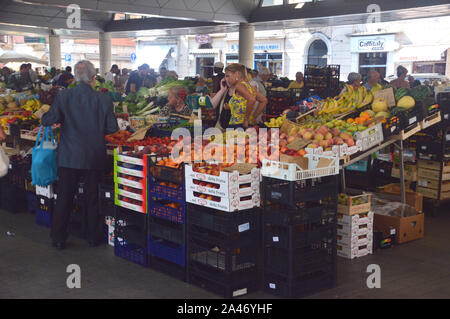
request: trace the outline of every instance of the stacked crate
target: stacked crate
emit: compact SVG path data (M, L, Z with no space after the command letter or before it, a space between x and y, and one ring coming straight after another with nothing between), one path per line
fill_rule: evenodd
M36 186L36 211L35 216L36 224L47 227L51 227L51 218L54 208L54 198L55 194L54 189L54 185L50 185L45 187Z
M263 285L264 290L284 298L294 298L314 293L318 291L330 288L336 284L336 229L337 203L337 180L336 176L323 177L297 181L285 181L268 177L263 177L262 190L263 205L264 211L263 215L264 273Z
M161 164L162 157L152 156L149 159L150 175L148 179L148 242L149 266L152 268L184 281L186 280L186 207L184 181L184 169L182 164L177 167L172 167L166 166Z
M186 191L186 198L188 205L188 281L192 284L202 287L226 298L238 297L259 289L258 270L259 259L258 246L260 233L259 228L259 170L255 168L245 173L231 170L227 172L223 171L213 171L201 165L193 166L187 164L185 169Z
M125 151L122 147L114 150L114 198L115 206L114 227L114 245L115 255L144 266L147 266L147 190L147 167L148 160L147 155L141 154L136 150Z
M29 157L23 158L19 155L10 156L10 161L7 175L0 179L0 202L1 208L9 212L16 213L27 210L27 204L25 188L25 179L26 167L30 167L31 165Z
M306 92L309 92L324 98L332 96L337 96L340 90L339 87L340 69L340 65L329 65L325 67L321 67L314 65L310 65L306 64L305 67L305 72L304 76L305 88Z
M423 194L423 196L429 198L437 200L442 200L450 198L450 162L444 161L436 161L418 160L418 171L417 192Z
M107 183L100 183L98 192L99 206L99 215L104 218L106 227L105 231L107 231L107 240L106 240L109 245L114 246L114 230L115 222L114 218L115 214L114 193L114 185Z

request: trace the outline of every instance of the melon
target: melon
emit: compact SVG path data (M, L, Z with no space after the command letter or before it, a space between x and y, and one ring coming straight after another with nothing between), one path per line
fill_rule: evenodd
M372 105L372 109L375 113L384 112L388 111L388 107L387 103L384 99L380 98L376 98L373 102Z
M378 112L375 116L375 118L380 117L384 117L386 119L391 117L391 115L387 112Z
M400 107L407 109L410 109L414 107L415 105L415 101L412 97L408 96L404 96L397 102L397 106Z

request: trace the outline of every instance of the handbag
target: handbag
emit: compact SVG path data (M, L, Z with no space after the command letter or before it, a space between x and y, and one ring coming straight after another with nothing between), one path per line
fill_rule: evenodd
M0 146L0 177L3 177L7 175L8 174L9 164L9 158L6 154L3 148L3 147Z
M32 178L32 186L36 185L40 186L45 187L55 182L57 178L56 146L54 139L53 134L51 127L45 127L42 139L39 146L39 138L41 133L42 127L41 125L36 141L35 146L32 152L32 166L31 170ZM51 136L51 140L49 140L49 132Z

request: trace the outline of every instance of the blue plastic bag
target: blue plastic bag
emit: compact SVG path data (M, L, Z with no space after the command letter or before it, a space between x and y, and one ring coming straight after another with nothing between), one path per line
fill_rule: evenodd
M38 145L41 132L42 126L41 126L37 137L35 146L32 151L32 167L31 171L32 177L32 186L36 185L40 186L45 187L55 182L57 178L56 146L54 141L53 134L51 127L45 127L44 132L40 145ZM51 142L49 139L49 131L51 135Z

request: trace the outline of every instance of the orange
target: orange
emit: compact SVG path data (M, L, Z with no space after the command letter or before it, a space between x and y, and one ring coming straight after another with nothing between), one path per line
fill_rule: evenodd
M350 124L354 122L354 119L350 118L347 120L347 123L351 123Z

